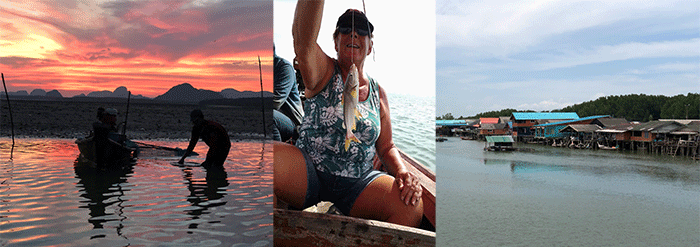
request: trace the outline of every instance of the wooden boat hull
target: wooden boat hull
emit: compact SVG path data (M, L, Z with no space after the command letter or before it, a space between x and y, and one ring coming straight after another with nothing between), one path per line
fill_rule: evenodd
M282 209L274 209L274 246L281 246L431 246L435 246L435 232L373 220L369 220L330 214L324 214Z
M125 145L121 145L111 140L110 140L108 145L105 147L110 149L109 152L110 156L107 161L110 163L106 165L112 166L124 164L128 164L132 161L134 152L136 148L129 147ZM77 144L80 154L81 163L90 163L93 167L97 165L96 163L97 159L97 150L93 136L89 136L84 138L79 138L74 142Z
M274 223L274 246L431 246L435 246L435 226L436 194L435 173L418 162L399 149L401 156L407 168L417 176L423 188L422 196L424 212L424 223L429 224L427 230L378 221L338 215L308 212L276 208L273 213ZM383 166L379 160L375 158L374 169L382 170Z
M514 147L510 146L509 147L503 146L490 146L483 149L486 151L518 151L518 149Z

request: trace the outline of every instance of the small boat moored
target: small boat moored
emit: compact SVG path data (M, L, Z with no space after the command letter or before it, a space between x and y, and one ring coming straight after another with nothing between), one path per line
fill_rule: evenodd
M94 134L83 138L79 138L75 141L80 151L79 161L82 163L86 163L93 167L97 167L99 165L104 165L105 167L118 166L122 166L125 164L129 164L138 154L138 145L126 139L123 144L112 139L117 138L121 138L115 132L114 137L110 136L102 147L103 150L98 150L94 136ZM102 159L105 164L98 164L98 155L103 155Z

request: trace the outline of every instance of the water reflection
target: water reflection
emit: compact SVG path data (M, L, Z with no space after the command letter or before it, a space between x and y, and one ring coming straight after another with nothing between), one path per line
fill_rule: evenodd
M185 168L173 165L179 157L166 156L140 157L137 163L128 165L122 170L99 171L75 160L79 153L73 139L24 139L17 142L14 160L9 162L9 153L0 151L0 235L0 246L223 246L262 246L271 244L272 230L272 149L261 143L251 142L232 142L232 149L223 170L207 171L200 167ZM10 151L7 139L0 138L0 150ZM187 143L163 141L163 146L182 146ZM206 153L206 145L201 145L194 151Z
M196 229L199 225L197 220L204 214L209 214L208 210L211 208L225 205L226 201L222 199L226 193L226 188L229 184L227 180L227 174L224 167L213 168L213 167L206 170L206 175L204 179L200 178L194 178L192 168L187 167L182 169L184 178L188 189L190 193L187 199L194 207L194 209L185 211L187 214L192 216L193 222L189 224L188 229ZM211 221L207 223L220 223L220 221Z
M516 161L512 161L510 165L511 171L513 173L531 173L542 172L561 171L565 171L571 169L563 166L556 165L552 165L540 164L528 162Z
M107 222L114 221L119 221L116 230L117 235L127 238L122 235L123 223L127 218L124 212L124 204L127 200L123 199L125 192L130 190L127 185L127 180L133 173L133 163L127 164L120 169L115 169L103 170L94 168L91 164L77 159L74 163L74 168L76 176L79 180L77 184L81 192L80 196L89 200L87 201L80 201L87 203L78 207L83 208L88 208L90 217L87 221L92 224L94 229L102 229ZM113 205L117 208L114 213L107 213L106 208ZM92 236L91 239L98 238L103 238L106 236L101 234Z

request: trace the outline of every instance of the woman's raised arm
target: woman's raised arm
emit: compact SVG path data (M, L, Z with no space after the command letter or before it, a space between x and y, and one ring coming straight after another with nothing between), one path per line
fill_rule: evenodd
M321 90L330 79L333 73L333 59L326 55L317 43L323 12L324 1L320 0L299 0L297 3L292 30L295 54L298 62L298 67L302 75L303 81L305 88L306 97L311 98Z

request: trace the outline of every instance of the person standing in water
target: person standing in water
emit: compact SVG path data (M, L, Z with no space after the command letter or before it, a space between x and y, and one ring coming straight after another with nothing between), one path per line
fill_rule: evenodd
M179 164L183 164L186 157L190 155L197 144L200 138L208 145L209 149L207 153L206 159L201 165L206 168L217 168L222 167L229 153L231 145L230 138L226 129L218 123L210 120L205 120L201 110L196 109L190 113L191 121L194 125L192 129L191 138L187 149L182 157L178 162Z

